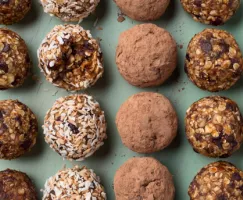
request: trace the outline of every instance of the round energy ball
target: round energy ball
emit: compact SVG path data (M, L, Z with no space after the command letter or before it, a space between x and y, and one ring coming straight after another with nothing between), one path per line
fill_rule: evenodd
M243 172L237 168L232 164L228 162L218 161L220 162L215 162L208 165L201 169L201 171L196 175L194 179L191 183L189 187L188 193L190 197L190 200L208 199L213 200L238 200L243 199L243 195L242 191L243 185Z
M134 27L122 33L121 33L116 51L116 63L119 71L125 80L126 80L131 84L135 86L144 87L158 86L165 82L169 78L176 67L177 61L177 49L175 40L172 37L169 32L155 25L151 24L141 24Z
M239 7L240 5L240 0L189 0L181 0L182 5L186 12L187 12L192 16L195 21L198 21L205 24L208 24L216 26L224 24L227 21L233 16Z
M188 46L185 64L185 71L192 82L201 89L206 90L213 92L217 92L222 90L226 90L233 86L240 78L243 70L243 60L241 51L236 41L232 35L226 31L214 29L205 29L205 30L195 35L190 42Z
M87 199L92 200L90 199L101 200L106 200L106 194L103 187L100 182L100 178L90 169L83 167L82 168L75 166L74 168L61 170L55 175L51 177L46 181L42 200L60 200L58 199L67 200L74 199L78 200L78 199L82 200Z
M83 94L78 95L73 95L58 99L54 104L52 108L46 114L43 127L45 136L45 140L50 146L52 148L65 159L81 161L85 158L90 156L104 144L104 140L107 138L106 131L106 125L104 113L101 109L97 101L94 100L93 97Z
M28 75L31 64L29 56L27 47L24 40L16 33L8 29L4 28L0 28L0 83L0 90L8 89L11 88L15 88L22 85L24 81Z
M136 200L134 199L153 200L151 199L158 200L174 200L175 193L175 189L173 181L172 176L167 168L158 161L156 159L147 157L141 158L132 158L130 159L118 169L115 175L114 182L114 188L116 200Z
M29 11L31 7L31 0L23 0L19 1L15 0L1 0L0 3L0 24L10 25L11 24L18 22L24 18L25 16Z
M228 157L241 147L243 139L243 120L239 109L236 103L228 98L217 96L210 96L202 99L194 103L187 111L185 120L186 130L186 134L189 141L193 147L195 151L206 156L211 157Z
M121 0L114 0L117 5L120 9L122 13L135 20L142 21L150 21L158 19L163 15L167 8L170 2L170 0L149 0L151 1L145 0L125 0L127 1Z
M100 1L100 0L51 0L40 0L45 12L50 14L51 16L55 16L66 22L75 22L82 21L83 18L85 18L91 14L96 8Z
M31 148L35 145L37 136L38 130L37 120L33 112L25 105L17 100L2 100L0 103L0 159L5 159L9 160L20 157L22 155L31 150Z
M3 200L37 200L37 193L33 184L29 177L25 173L18 171L7 169L8 170L0 171L0 199Z
M160 94L156 93L148 92L144 92L133 95L120 107L116 117L116 122L117 128L122 140L123 144L133 151L140 153L150 153L158 151L163 149L170 145L173 140L177 134L178 124L178 120L177 115L172 105L168 99L164 96Z

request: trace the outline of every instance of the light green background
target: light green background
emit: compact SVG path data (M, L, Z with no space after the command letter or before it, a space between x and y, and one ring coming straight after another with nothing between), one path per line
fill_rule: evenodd
M134 26L137 22L133 21L128 18L122 23L117 22L118 9L112 0L102 0L95 14L84 20L81 24L84 28L90 30L94 37L98 37L102 39L101 44L104 55L105 65L105 75L93 88L86 91L87 93L92 95L98 100L105 111L108 125L108 139L105 144L95 155L83 162L73 162L65 161L56 153L52 151L44 141L41 127L46 112L52 105L56 98L70 94L62 89L56 88L46 81L40 72L37 65L36 51L45 35L56 25L61 24L61 21L44 13L37 0L33 0L33 6L31 11L25 19L19 23L9 27L20 34L25 40L29 48L33 65L33 73L41 78L39 83L33 81L30 77L21 88L0 92L0 99L18 99L29 106L37 115L39 123L39 133L37 144L31 152L18 159L10 161L0 160L0 170L10 168L26 172L33 180L39 192L39 197L42 197L40 190L44 185L46 179L54 174L65 165L70 166L76 164L81 165L86 165L94 170L101 177L102 182L106 189L109 200L115 199L113 191L113 179L116 169L128 159L134 156L144 156L132 152L123 146L119 137L114 123L117 110L122 103L132 94L142 91L157 91L167 96L173 103L178 113L180 124L178 136L171 146L165 150L154 154L148 155L155 157L168 167L173 175L176 188L176 200L184 200L189 199L187 195L187 189L190 182L199 169L208 163L218 160L204 157L193 152L185 137L184 126L183 119L187 108L195 101L211 94L197 88L189 81L183 70L184 60L186 48L189 41L195 33L202 31L206 26L202 24L195 22L183 10L180 4L179 0L172 0L168 10L161 20L153 22L156 24L170 31L176 40L178 44L183 45L182 49L178 48L179 59L177 69L172 78L163 85L157 88L145 89L140 89L132 86L125 82L118 72L115 63L115 52L119 34L123 31ZM243 24L240 23L243 19L242 5L240 10L226 25L218 28L226 29L231 32L236 38L243 49ZM241 109L243 112L243 95L241 87L243 80L241 80L229 91L220 93L238 102ZM243 169L242 148L229 159L227 159ZM97 26L103 27L103 30L97 30L94 26L97 17L98 19Z

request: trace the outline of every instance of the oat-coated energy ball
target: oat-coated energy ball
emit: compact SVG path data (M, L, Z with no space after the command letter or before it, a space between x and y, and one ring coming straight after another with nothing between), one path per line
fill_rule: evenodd
M45 12L50 14L51 16L55 16L66 22L76 22L80 21L90 15L96 8L100 1L101 0L40 0L44 9Z
M59 87L69 90L75 91L85 89L95 84L98 79L102 76L103 72L103 67L102 62L103 60L101 51L98 42L94 39L92 37L89 31L84 30L83 28L78 25L70 25L60 25L55 27L46 37L43 41L38 51L39 66L44 73L48 81Z
M210 96L202 99L194 103L187 111L185 121L187 138L193 147L195 151L209 157L228 157L241 147L243 139L243 120L239 109L236 103L228 98L217 96Z
M22 85L24 81L28 75L31 64L29 56L27 47L23 39L16 33L8 29L4 28L0 28L0 83L0 90L1 90L18 87L18 86Z
M74 168L61 170L55 175L51 177L46 181L42 200L106 200L106 194L103 187L100 182L100 178L90 169L83 167L82 168L75 166Z
M73 95L58 99L54 104L52 108L48 111L45 117L44 125L43 127L46 141L50 146L52 148L64 158L70 160L75 160L79 161L85 158L90 156L103 145L106 138L106 125L104 113L101 109L97 101L94 100L93 97L83 94L78 95Z
M185 64L185 71L192 82L200 88L206 90L213 92L217 92L222 90L226 90L233 86L240 78L243 70L243 60L241 51L236 41L232 35L226 31L214 29L205 29L205 30L195 35L189 44L187 51L186 59Z
M37 200L37 193L33 184L29 177L25 173L18 171L7 169L8 170L0 171L0 199L3 200Z
M2 100L0 103L0 159L5 159L10 160L19 157L25 153L31 150L31 148L35 145L38 129L37 120L34 114L27 106L20 102L16 100Z
M243 172L237 168L232 164L228 162L218 161L220 162L215 162L208 165L201 169L201 171L196 175L194 179L191 183L189 187L188 193L190 197L190 200L228 200L239 200L243 199L243 192L242 194L243 186Z

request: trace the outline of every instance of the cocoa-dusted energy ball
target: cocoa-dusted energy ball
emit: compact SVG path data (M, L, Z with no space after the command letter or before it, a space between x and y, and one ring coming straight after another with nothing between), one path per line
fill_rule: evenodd
M90 169L83 167L82 168L75 166L74 168L61 170L55 175L51 177L46 181L44 190L43 191L43 196L42 200L71 200L69 199L78 200L106 200L106 194L103 187L100 182L100 178Z
M44 73L48 81L59 87L72 91L85 89L95 84L96 82L103 74L102 55L98 42L94 39L92 37L89 31L84 30L83 28L78 25L60 25L55 27L46 37L43 41L38 51L39 66Z
M18 171L7 169L8 170L0 171L0 199L3 200L37 200L37 193L33 184L29 177L25 173Z
M169 32L155 25L151 24L141 24L134 27L124 32L120 35L119 41L116 52L116 63L119 71L125 80L126 80L131 84L135 86L144 87L157 86L162 84L169 78L176 67L177 61L177 49L175 40L172 37Z
M240 78L243 70L243 63L242 54L240 49L236 41L232 35L226 31L214 29L205 29L205 30L195 35L189 44L187 51L185 66L185 70L188 76L193 83L201 89L210 91L215 92L228 89L234 85Z
M233 16L239 7L240 5L240 0L181 0L182 5L186 12L187 12L192 16L195 21L198 21L205 24L208 24L216 26L224 24L227 21Z
M27 106L20 102L16 100L2 100L0 103L0 159L6 159L8 160L16 158L31 150L31 148L35 145L38 129L37 120L34 114Z
M29 56L27 47L24 40L16 33L8 29L4 28L0 28L0 83L0 90L1 90L18 87L18 86L22 85L28 74L31 64Z
M116 122L117 128L122 140L123 144L133 151L141 153L150 153L158 151L163 149L167 147L173 140L177 134L178 122L177 115L172 105L168 99L164 96L160 94L156 93L148 92L143 92L134 95L129 98L120 108L117 114L116 118Z
M29 11L31 7L31 0L1 0L0 3L0 24L4 24L7 25L12 24L18 22L24 18L25 16Z
M241 114L239 109L236 103L228 98L217 96L210 96L202 99L194 103L187 111L185 121L187 138L193 147L195 151L209 157L228 157L241 147L243 136L243 122Z
M163 15L167 8L170 2L170 0L149 0L151 1L145 0L114 0L122 12L123 13L129 17L135 20L142 21L150 21L155 20L159 18Z
M208 165L201 169L201 171L196 175L194 179L191 183L189 187L188 193L190 197L190 200L208 199L213 200L239 200L243 199L243 195L242 191L243 185L243 171L237 168L232 164L228 162L218 161L220 162L215 162Z
M115 175L114 182L114 188L115 192L116 200L133 200L137 199L150 200L174 200L175 193L175 189L173 181L172 176L167 168L154 158L145 157L143 158L132 158L130 159L118 169Z
M83 94L78 95L73 95L58 99L54 104L52 108L46 114L43 128L45 136L45 140L50 146L52 148L64 158L70 160L75 160L79 161L85 158L90 156L103 145L106 138L106 125L104 113L101 109L97 101L94 100L93 97Z

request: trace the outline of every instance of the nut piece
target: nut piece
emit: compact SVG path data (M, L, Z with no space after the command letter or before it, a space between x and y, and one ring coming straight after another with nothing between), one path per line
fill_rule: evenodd
M98 79L102 76L103 72L102 60L102 54L98 42L94 39L92 37L89 31L84 30L83 28L78 25L60 25L55 27L46 37L43 41L38 51L39 66L45 74L47 80L57 86L72 91L85 89L95 84Z
M187 138L193 147L195 151L209 157L228 157L241 147L243 136L242 132L243 124L243 120L239 109L236 103L228 98L217 96L210 96L202 99L194 103L187 111L185 121Z
M241 51L238 45L233 36L229 33L225 31L214 29L205 29L205 30L195 35L190 42L187 51L186 59L185 64L185 71L188 75L192 82L200 88L207 91L215 92L228 89L231 87L239 80L243 70L243 60Z
M190 200L239 200L243 199L243 192L242 194L243 186L243 171L236 168L232 163L226 162L218 161L220 162L215 162L210 164L206 166L196 175L194 179L191 183L189 187L188 193L190 197Z

